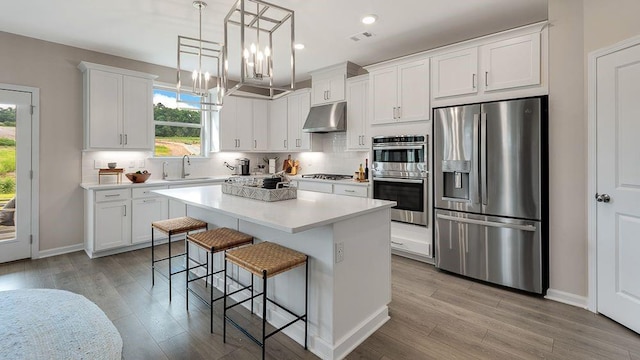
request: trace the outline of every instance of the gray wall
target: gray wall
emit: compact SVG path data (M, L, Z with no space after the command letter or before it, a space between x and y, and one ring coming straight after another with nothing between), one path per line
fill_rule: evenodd
M76 68L81 60L160 75L159 81L174 82L175 70L71 47L6 33L0 32L0 83L35 87L40 89L40 130L41 134L39 154L40 162L40 235L40 250L45 250L83 243L83 193L79 186L81 175L81 154L83 139L82 96L82 73Z

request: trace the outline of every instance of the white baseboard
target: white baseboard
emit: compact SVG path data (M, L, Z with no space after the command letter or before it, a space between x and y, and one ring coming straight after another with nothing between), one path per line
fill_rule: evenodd
M50 257L70 253L78 251L82 251L84 248L84 243L67 246L60 247L52 249L38 251L38 256L33 258L35 259Z
M589 308L588 307L588 301L587 297L574 294L550 288L547 290L546 299L555 301L585 309Z

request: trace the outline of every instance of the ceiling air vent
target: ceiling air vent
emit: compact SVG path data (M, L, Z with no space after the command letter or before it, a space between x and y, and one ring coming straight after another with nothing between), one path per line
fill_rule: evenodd
M348 37L351 40L355 42L362 41L360 40L365 40L371 38L375 36L373 33L369 32L361 32L357 33Z

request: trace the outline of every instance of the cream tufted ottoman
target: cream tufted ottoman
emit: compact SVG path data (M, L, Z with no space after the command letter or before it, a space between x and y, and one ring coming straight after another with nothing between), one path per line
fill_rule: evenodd
M122 340L118 331L100 308L83 296L66 291L50 289L23 289L21 290L0 291L0 359L121 359L122 349Z

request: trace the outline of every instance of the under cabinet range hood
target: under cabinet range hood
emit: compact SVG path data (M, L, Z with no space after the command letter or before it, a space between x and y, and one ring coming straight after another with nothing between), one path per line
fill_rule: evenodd
M309 114L305 122L302 130L305 132L314 133L322 133L331 132L346 131L346 102L339 102L336 103L311 107Z

